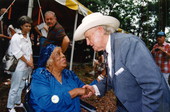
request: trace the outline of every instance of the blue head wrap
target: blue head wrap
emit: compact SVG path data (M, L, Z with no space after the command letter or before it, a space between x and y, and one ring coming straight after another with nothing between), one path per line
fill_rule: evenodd
M50 44L45 47L43 47L40 53L40 56L38 62L38 67L45 67L48 59L49 59L50 56L54 49L55 49L56 45Z

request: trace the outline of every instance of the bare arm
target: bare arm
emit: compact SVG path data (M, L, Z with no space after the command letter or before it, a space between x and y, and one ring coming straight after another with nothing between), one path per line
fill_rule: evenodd
M46 31L47 33L48 31L48 26L46 25L45 24L44 28Z
M34 60L33 62L33 56L31 54L30 59L31 64L32 62L32 66L31 66L33 70L34 66L34 62L33 64Z
M13 38L2 34L0 34L0 37L7 38L8 39L10 39Z
M33 59L32 59L29 61L23 56L22 55L20 59L26 63L26 64L32 68L34 68L33 61Z
M36 25L34 28L37 33L41 36L42 36L42 34L38 29Z
M76 88L70 91L69 92L69 93L71 97L72 98L76 98L74 97L85 95L89 93L89 90L85 88Z
M69 45L70 41L71 40L67 37L69 36L65 36L62 43L62 48L63 54L67 49Z

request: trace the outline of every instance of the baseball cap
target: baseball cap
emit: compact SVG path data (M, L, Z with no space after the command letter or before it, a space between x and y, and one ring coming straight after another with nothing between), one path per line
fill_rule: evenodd
M157 37L162 36L166 36L165 32L158 32L157 35Z

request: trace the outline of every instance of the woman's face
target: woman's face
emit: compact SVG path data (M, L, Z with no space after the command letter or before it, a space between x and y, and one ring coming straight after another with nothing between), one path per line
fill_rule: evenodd
M54 50L53 55L54 64L56 67L64 69L67 65L67 63L65 55L63 53L61 48L60 47L56 47Z
M30 32L31 28L31 24L27 23L26 23L22 25L21 24L21 29L23 34L26 34Z

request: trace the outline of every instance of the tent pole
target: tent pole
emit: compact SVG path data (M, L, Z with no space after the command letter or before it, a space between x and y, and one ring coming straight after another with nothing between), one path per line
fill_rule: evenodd
M13 1L6 10L0 17L0 22L2 20L4 15L5 15L15 2L17 0L13 0Z
M32 14L33 6L33 1L35 0L29 0L28 9L27 16L31 18L32 18Z
M73 58L74 52L75 40L73 38L72 43L72 48L70 62L70 68L68 69L72 70ZM75 20L74 27L74 29L73 36L75 31L76 30L78 17L78 11L76 11Z

